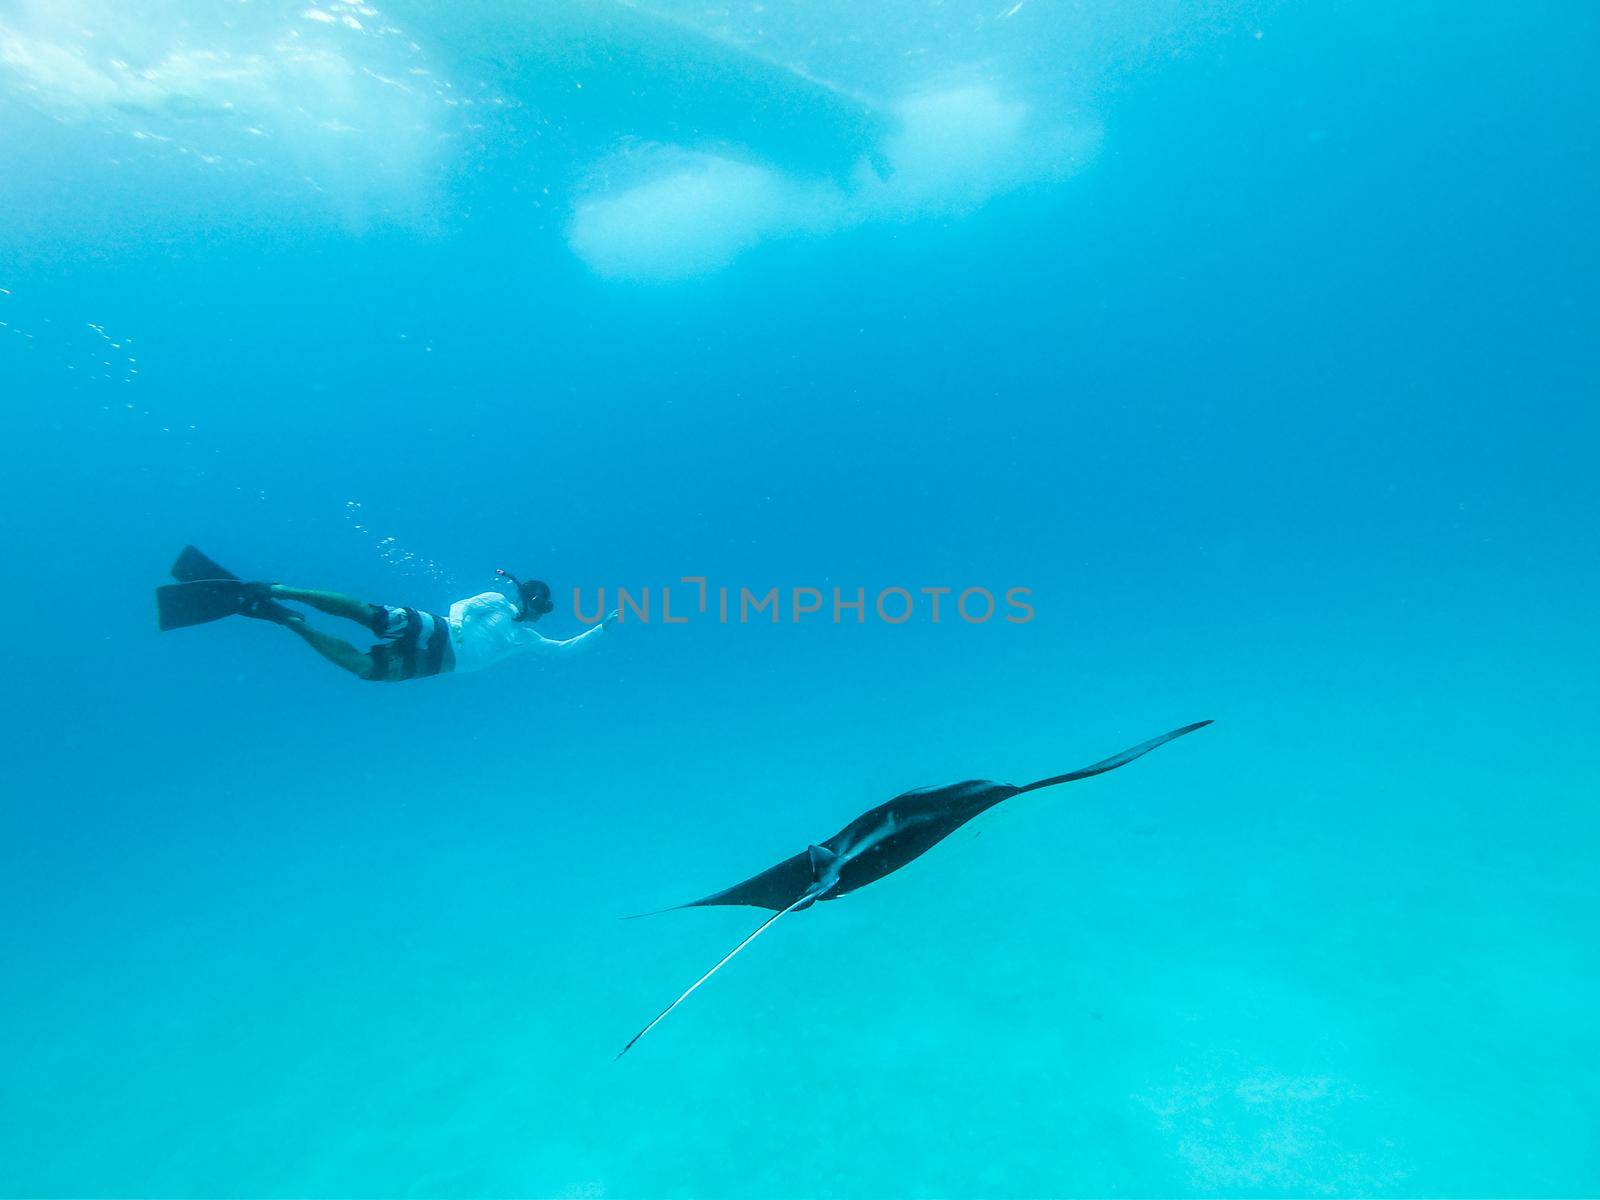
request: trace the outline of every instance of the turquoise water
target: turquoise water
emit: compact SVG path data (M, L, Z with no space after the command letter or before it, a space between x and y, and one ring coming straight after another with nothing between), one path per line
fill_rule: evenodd
M0 483L11 520L2 564L11 668L0 813L0 1193L7 1196L1579 1196L1600 1192L1596 678L1596 92L1589 7L924 3L695 6L153 2L132 7L0 2ZM493 586L497 566L556 585L552 635L577 633L571 590L653 589L655 619L624 621L593 654L384 687L342 676L278 628L242 620L157 635L150 592L187 541L243 574L433 609ZM881 883L782 920L618 1062L625 1041L766 915L729 907L619 920L737 883L905 789L978 777L1024 784L1206 717L1217 723L1111 775L1016 798ZM694 612L688 576L732 588L866 592L868 612L741 623ZM1031 621L930 619L924 587L1030 589ZM898 586L920 599L904 625L877 620L870 598Z

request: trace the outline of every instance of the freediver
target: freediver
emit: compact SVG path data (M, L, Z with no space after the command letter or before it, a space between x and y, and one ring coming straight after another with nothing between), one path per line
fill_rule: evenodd
M620 617L616 610L585 632L566 640L545 638L531 626L554 608L548 584L538 580L522 581L505 571L498 571L515 589L515 600L499 591L488 591L454 602L445 616L409 607L372 604L342 593L241 580L189 545L171 568L177 583L157 587L158 621L163 631L241 615L283 625L324 658L358 678L374 681L403 681L452 672L481 670L513 655L526 652L565 656L592 648ZM366 650L310 626L305 615L286 607L284 602L302 603L329 615L350 620L369 629L378 641Z

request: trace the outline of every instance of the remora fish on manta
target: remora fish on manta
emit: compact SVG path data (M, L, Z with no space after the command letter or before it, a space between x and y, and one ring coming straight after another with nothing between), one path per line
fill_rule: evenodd
M781 917L850 893L899 870L981 813L1016 795L1094 776L1122 766L1166 743L1213 723L1208 719L1174 730L1084 768L1019 787L981 780L911 790L864 813L831 838L723 891L660 912L697 906L745 905L770 909L775 912L635 1035L618 1055L618 1059L724 965Z

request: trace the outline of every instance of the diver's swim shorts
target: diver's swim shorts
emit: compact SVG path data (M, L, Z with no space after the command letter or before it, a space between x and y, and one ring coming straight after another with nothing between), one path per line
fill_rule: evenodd
M376 681L399 681L436 675L453 670L455 660L448 623L444 617L411 608L373 605L370 628L382 640L369 650L373 665L369 678Z

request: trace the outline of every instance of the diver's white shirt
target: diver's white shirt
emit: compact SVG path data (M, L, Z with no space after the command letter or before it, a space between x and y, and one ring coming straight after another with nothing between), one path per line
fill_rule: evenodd
M518 622L516 605L501 593L490 591L454 603L450 609L448 619L457 672L483 669L513 654L529 652L560 656L570 655L592 647L604 635L604 624L598 625L571 639L556 640L543 637L529 624Z

